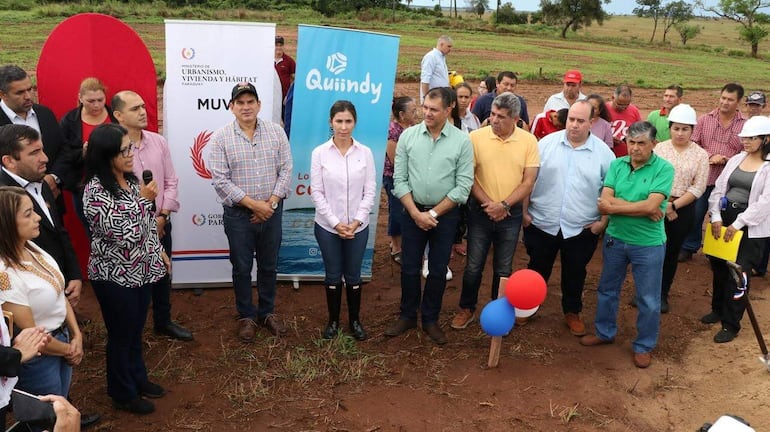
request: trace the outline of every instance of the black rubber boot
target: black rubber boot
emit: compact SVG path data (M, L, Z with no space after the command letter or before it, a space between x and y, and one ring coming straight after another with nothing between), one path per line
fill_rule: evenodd
M325 339L331 339L336 336L339 328L339 317L341 305L342 291L342 284L326 284L326 295L329 320L326 328L323 332L322 337Z
M360 321L359 315L361 300L362 284L352 285L346 285L346 292L347 298L350 330L353 336L357 340L362 341L366 339L367 335Z

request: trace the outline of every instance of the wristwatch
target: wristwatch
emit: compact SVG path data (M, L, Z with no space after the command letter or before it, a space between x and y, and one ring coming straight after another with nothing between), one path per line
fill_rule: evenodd
M501 200L501 204L506 211L506 212L510 214L511 207L504 199L502 202Z
M428 210L428 212L432 218L437 219L438 217L438 215L436 211L432 209Z
M271 201L270 204L272 210L277 210L279 203L278 205L278 201Z
M677 208L674 201L671 201L672 210L675 211L677 211Z

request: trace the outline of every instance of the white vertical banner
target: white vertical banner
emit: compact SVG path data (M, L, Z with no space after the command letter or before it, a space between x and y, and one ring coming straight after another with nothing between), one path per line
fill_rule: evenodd
M179 191L180 211L173 216L173 282L175 286L208 284L215 285L228 285L232 282L227 240L222 223L222 205L211 183L211 176L206 166L209 152L209 140L213 132L235 119L228 107L232 88L240 82L250 82L257 88L262 108L258 117L271 120L274 89L274 48L275 24L232 22L165 20L166 74L163 111L163 131L171 150L173 162L180 181Z

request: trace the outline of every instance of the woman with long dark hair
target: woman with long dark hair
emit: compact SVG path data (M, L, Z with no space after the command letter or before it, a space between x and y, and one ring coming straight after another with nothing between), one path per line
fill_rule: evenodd
M767 157L770 152L770 118L762 116L755 116L745 122L739 134L744 150L728 160L723 171L716 180L715 186L709 198L709 210L711 217L711 234L718 240L721 236L721 230L725 226L724 241L730 241L738 230L743 231L743 236L740 242L736 261L742 268L747 278L745 293L736 293L737 284L731 276L725 260L709 256L713 274L711 312L701 318L702 323L712 324L721 321L722 329L713 337L716 343L730 342L736 337L741 327L740 323L745 309L745 300L741 297L749 295L749 281L752 269L756 268L762 255L764 242L770 235L770 162Z
M91 253L88 265L88 274L101 309L107 331L106 351L108 392L116 408L139 414L147 414L154 411L154 404L141 397L160 398L166 393L160 385L149 382L142 353L142 334L149 305L151 284L162 278L170 267L170 262L160 244L152 205L157 194L155 180L143 186L132 172L134 143L130 141L126 129L116 124L104 124L95 128L91 134L85 157L86 183L83 199L84 209L92 232Z
M325 271L325 284L329 317L327 326L322 335L326 339L331 339L338 333L343 281L346 289L350 331L356 340L365 340L367 336L359 317L362 290L361 271L364 253L369 236L369 216L374 205L376 184L373 154L369 148L354 139L352 135L357 119L355 106L350 101L342 100L334 103L330 110L329 122L333 131L333 137L314 149L311 158L311 197L315 205L315 235L322 253Z
M14 314L14 326L24 329L38 329L42 327L50 336L50 341L41 351L42 355L34 357L22 364L16 388L38 395L52 394L68 397L72 376L72 366L79 365L83 357L82 336L70 304L64 293L65 279L53 257L31 241L40 235L40 216L35 212L32 200L23 188L6 186L0 188L0 283L0 300L3 310Z

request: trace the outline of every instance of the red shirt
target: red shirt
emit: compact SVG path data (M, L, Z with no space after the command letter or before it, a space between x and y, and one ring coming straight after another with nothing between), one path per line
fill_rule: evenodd
M292 79L292 75L294 75L296 71L296 63L290 56L283 54L282 58L275 62L274 66L281 82L282 93L282 97L285 98Z
M614 146L612 150L614 151L617 157L628 155L627 146L625 140L628 128L631 124L642 120L639 110L635 105L631 104L624 110L619 112L615 109L612 103L608 103L607 106L612 120L611 125Z
M550 110L545 113L545 116L538 121L533 134L539 140L549 134L564 129L562 128L555 126L551 120L551 114L556 112L556 110Z

